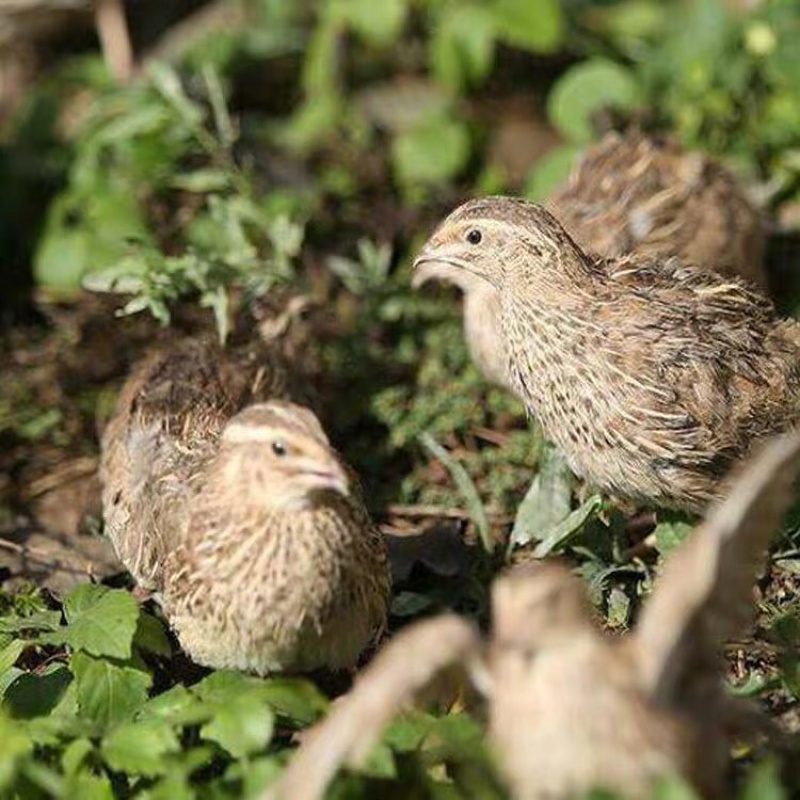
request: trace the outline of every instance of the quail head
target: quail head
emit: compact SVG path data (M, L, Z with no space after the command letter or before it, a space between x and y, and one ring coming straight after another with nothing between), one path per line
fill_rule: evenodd
M759 286L767 285L763 263L764 235L761 217L748 201L732 175L719 164L699 153L682 151L676 144L632 132L624 134L610 133L585 152L563 186L546 203L569 234L585 251L607 257L620 257L632 252L666 261L671 255L727 275L736 275ZM491 382L516 391L507 378L505 346L499 333L497 296L490 287L457 270L431 264L414 277L417 286L431 279L446 280L461 289L464 297L463 315L465 338L473 360Z
M699 511L720 494L727 471L760 438L795 426L800 398L800 325L778 319L771 304L743 283L669 259L655 260L634 255L604 259L586 255L551 214L539 205L512 198L489 197L468 202L452 212L434 232L414 263L420 274L443 274L490 289L496 304L497 333L506 359L506 377L550 439L562 449L572 469L605 491L635 500Z
M131 375L102 441L103 504L107 530L119 556L140 584L154 590L185 651L198 663L217 668L235 668L259 673L352 667L383 626L390 584L384 542L368 518L356 482L331 446L314 412L287 399L290 392L283 364L271 354L223 350L211 344L190 342L150 357Z
M692 784L704 798L722 797L732 735L747 737L762 731L750 726L759 716L748 704L727 693L722 682L721 644L745 625L751 611L754 574L770 538L792 496L792 484L800 462L800 436L790 435L772 441L733 484L731 494L669 559L633 633L620 637L609 636L595 624L583 585L566 567L553 563L518 566L496 580L492 590L492 633L487 643L467 620L448 614L409 626L384 648L358 678L353 689L304 740L272 797L318 800L342 763L361 764L387 722L443 670L458 665L487 697L489 739L501 773L516 800L568 800L596 788L610 790L628 798L650 798L656 781L677 774Z

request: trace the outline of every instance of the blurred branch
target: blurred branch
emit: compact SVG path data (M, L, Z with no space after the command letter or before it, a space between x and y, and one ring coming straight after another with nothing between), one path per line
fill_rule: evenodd
M124 8L121 0L96 0L95 15L95 22L105 60L113 76L120 82L127 82L132 76L134 64L133 52Z

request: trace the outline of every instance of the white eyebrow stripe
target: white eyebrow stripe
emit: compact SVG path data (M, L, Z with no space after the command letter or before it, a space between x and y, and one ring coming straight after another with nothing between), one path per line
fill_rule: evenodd
M282 432L278 429L267 425L252 425L244 423L232 423L227 426L223 432L222 439L227 442L236 443L264 443L272 441L289 432Z

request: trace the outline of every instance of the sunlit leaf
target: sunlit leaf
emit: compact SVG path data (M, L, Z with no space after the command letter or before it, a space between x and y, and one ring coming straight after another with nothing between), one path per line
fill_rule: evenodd
M152 683L152 675L140 668L128 663L115 663L107 659L99 659L82 652L77 652L72 656L71 667L76 679L78 708L82 716L105 727L128 718L141 707L147 698L147 693Z
M633 73L625 67L615 62L602 58L594 58L579 63L565 72L555 85L548 98L547 107L549 118L565 137L576 142L587 142L593 135L591 119L592 113L605 108L628 108L639 102L641 96L639 86Z
M101 745L101 754L112 769L136 775L153 776L166 773L168 766L164 756L179 751L180 745L177 737L169 725L157 719L152 719L147 721L122 723L105 736Z

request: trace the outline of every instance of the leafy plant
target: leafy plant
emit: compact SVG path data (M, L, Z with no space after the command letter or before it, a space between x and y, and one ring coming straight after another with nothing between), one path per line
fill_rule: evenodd
M177 72L165 65L153 65L146 82L128 87L101 87L75 134L77 150L68 177L68 186L51 207L36 258L35 271L39 282L55 290L72 290L80 283L94 290L133 295L120 312L127 315L147 310L166 325L172 305L187 297L212 310L221 341L229 331L231 289L242 289L246 299L266 293L275 283L290 281L303 238L302 227L285 216L274 214L234 158L233 149L238 134L228 111L220 78L210 67L200 74L206 104L189 96ZM159 230L157 221L149 212L154 203L169 206L181 200L190 211L173 230Z

